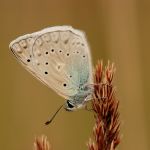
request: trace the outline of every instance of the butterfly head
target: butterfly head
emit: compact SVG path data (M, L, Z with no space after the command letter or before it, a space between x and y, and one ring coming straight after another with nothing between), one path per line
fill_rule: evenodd
M84 107L84 104L83 103L79 104L81 103L77 104L76 102L76 104L71 100L66 100L66 105L65 103L64 109L67 111L74 111L78 109L80 109Z
M75 104L72 104L74 103L70 100L66 100L66 105L65 103L64 109L67 111L74 111L76 108Z

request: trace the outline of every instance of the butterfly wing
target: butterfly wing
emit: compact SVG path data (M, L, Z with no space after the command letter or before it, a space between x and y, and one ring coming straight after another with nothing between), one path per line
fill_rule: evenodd
M81 85L87 84L92 82L91 59L90 51L84 34L80 30L76 30L69 26L59 26L57 27L53 27L47 28L41 31L20 37L11 43L10 47L12 51L19 60L25 67L31 73L49 87L56 91L60 95L66 98L68 98L78 93L79 87Z
M38 31L37 33L24 35L25 36L21 36L15 40L10 43L9 47L17 59L25 68L27 70L42 82L44 83L42 79L43 78L38 75L37 74L36 69L33 64L33 59L32 50L33 44L38 35Z

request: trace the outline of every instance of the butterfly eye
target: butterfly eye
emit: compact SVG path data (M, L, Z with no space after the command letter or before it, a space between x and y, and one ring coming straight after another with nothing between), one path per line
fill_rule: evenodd
M67 99L67 104L69 108L74 108L74 105L68 100Z

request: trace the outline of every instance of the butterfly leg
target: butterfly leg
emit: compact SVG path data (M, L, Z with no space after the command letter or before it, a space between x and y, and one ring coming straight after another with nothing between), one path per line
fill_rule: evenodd
M93 100L93 99L92 95L88 95L84 100L84 102L87 102Z
M84 101L83 101L83 105L86 111L87 110L87 111L93 111L93 109L91 108L91 103L90 103L90 106L88 107L88 105L91 100L93 100L92 95L89 95L84 99ZM90 107L90 108L89 108Z

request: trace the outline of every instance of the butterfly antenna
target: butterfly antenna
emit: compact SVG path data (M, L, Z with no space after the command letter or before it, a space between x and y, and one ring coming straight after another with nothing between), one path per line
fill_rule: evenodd
M61 109L64 105L65 104L61 105L53 115L50 120L49 119L46 123L45 121L45 125L49 125L53 120L57 114Z

